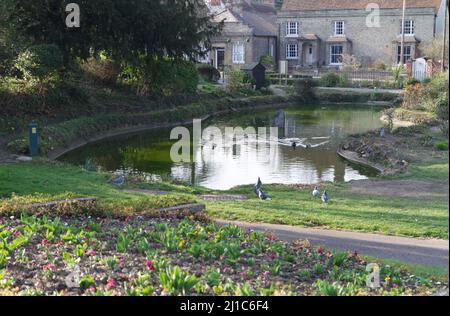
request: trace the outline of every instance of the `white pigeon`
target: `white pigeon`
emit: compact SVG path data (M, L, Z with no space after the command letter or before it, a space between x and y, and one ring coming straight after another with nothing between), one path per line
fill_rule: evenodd
M312 193L313 197L318 198L321 196L321 193L318 187L316 186L313 191Z

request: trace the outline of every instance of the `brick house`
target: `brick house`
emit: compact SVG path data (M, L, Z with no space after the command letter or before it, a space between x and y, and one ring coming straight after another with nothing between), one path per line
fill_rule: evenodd
M277 37L278 33L277 29L276 18L275 0L206 0L209 9L213 16L214 21L219 22L224 21L224 26L220 35L212 39L212 49L204 61L211 64L221 71L227 66L234 68L240 68L244 65L260 61L263 56L269 55L273 57L275 62L277 59Z
M287 60L289 65L290 69L328 67L338 67L342 65L343 55L353 55L365 67L371 66L378 62L382 62L389 66L400 62L402 33L402 0L284 0L283 6L278 13L277 22L279 30L279 48L280 60ZM404 28L404 61L420 56L419 45L429 43L436 34L436 23L443 10L440 0L407 0L407 7ZM379 6L379 20L375 17L377 7L373 3Z

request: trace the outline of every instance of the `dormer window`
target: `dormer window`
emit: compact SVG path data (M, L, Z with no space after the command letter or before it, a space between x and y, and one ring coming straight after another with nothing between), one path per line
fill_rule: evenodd
M403 32L404 30L404 35L414 35L415 33L415 25L414 20L405 20L404 25ZM400 21L400 34L402 34L402 21Z
M299 33L299 22L287 22L286 29L286 36L289 37L298 37Z
M334 24L334 28L333 32L334 36L344 36L345 34L345 25L344 21L335 21Z

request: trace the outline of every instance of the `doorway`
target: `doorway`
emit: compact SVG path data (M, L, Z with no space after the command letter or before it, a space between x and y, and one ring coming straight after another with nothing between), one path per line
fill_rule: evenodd
M308 45L307 48L306 59L306 63L308 66L312 66L313 64L313 45Z
M215 67L221 72L225 71L224 70L225 62L225 49L221 48L217 48L216 51L216 63Z

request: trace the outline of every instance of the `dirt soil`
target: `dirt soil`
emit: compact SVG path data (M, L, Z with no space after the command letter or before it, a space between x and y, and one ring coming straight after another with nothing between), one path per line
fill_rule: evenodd
M350 192L359 194L393 197L431 198L444 197L449 198L449 188L448 184L435 182L431 182L408 180L363 180L361 181L353 181L350 185Z
M448 159L448 151L441 151L435 150L433 136L439 133L434 127L426 126L420 126L416 127L410 127L400 128L392 134L388 134L383 138L376 132L372 132L360 135L355 135L350 137L342 144L341 149L356 152L359 157L367 160L375 164L380 164L385 166L385 175L394 175L406 171L412 163L426 164L438 160L443 161Z

